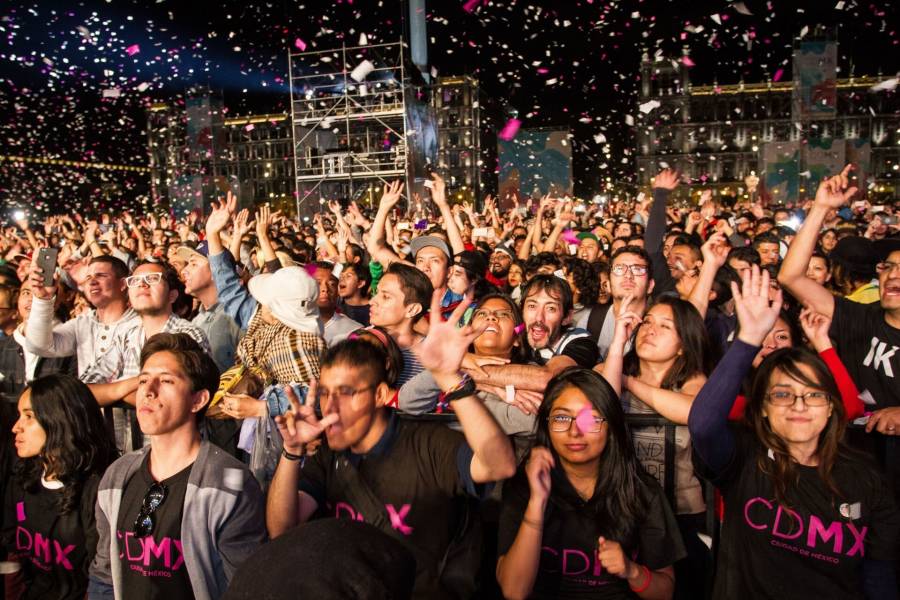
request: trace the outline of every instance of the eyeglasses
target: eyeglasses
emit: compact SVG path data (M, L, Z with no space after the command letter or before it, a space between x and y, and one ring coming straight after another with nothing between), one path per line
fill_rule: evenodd
M648 271L648 266L644 265L630 264L632 265L622 264L618 264L611 267L611 273L619 277L624 276L628 270L634 277L641 277L646 275Z
M163 275L162 273L155 272L142 275L133 275L126 278L126 283L127 287L132 288L145 284L149 286L157 285L162 281Z
M155 482L148 490L142 502L141 508L134 523L133 530L134 535L139 538L146 537L152 533L155 525L154 517L154 513L163 502L167 496L167 487L161 483Z
M797 399L802 399L804 404L809 407L820 407L829 404L831 400L831 395L825 392L819 391L811 391L801 395L797 395L789 391L774 391L766 393L770 405L788 407L794 405Z
M548 419L550 430L554 432L560 433L569 431L573 422L576 420L577 417L561 414L551 415ZM602 429L603 424L606 422L606 418L594 416L591 428L586 433L599 433Z
M478 309L473 314L473 318L484 319L492 317L498 320L513 320L514 316L513 311L506 309L493 310L493 311L485 309Z
M341 386L333 390L321 387L317 387L316 400L321 403L322 400L327 400L333 397L336 397L338 401L349 401L356 395L375 388L377 386L372 385L359 388L355 388L348 386Z
M885 273L889 273L900 266L900 263L893 262L889 261L883 261L876 264L876 272L880 274Z

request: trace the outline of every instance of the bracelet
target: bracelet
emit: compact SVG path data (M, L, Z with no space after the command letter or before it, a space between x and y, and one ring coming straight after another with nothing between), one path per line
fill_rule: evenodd
M652 572L648 567L644 565L640 565L642 569L646 575L647 579L643 586L638 588L633 587L629 584L630 589L637 594L641 593L647 590L651 584L652 578Z
M474 395L476 390L476 384L469 374L463 374L459 383L449 390L445 391L443 400L448 403Z
M283 448L282 451L282 456L286 459L290 461L302 461L305 456L305 446L299 454L294 454L289 452Z

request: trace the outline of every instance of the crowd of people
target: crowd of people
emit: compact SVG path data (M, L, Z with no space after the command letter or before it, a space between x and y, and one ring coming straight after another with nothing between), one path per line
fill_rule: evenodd
M900 384L900 202L874 206L858 197L850 167L822 181L813 200L789 206L703 193L695 206L678 207L671 196L682 182L673 170L657 173L650 196L593 205L551 196L512 206L487 197L482 208L448 202L442 177L432 174L426 199L388 182L377 207L331 201L310 221L289 218L265 206L241 209L231 193L213 203L207 215L76 214L17 220L0 237L0 402L5 597L34 599L397 598L891 599L900 595Z

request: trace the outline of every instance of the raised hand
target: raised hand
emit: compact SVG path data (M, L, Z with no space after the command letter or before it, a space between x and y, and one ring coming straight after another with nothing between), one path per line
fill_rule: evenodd
M739 331L738 338L745 343L756 346L760 345L777 320L782 304L782 291L779 289L773 302L769 302L770 277L768 271L761 271L757 265L753 265L751 269L742 273L742 284L740 288L735 282L730 283L735 303L735 310L739 323Z
M58 275L54 272L53 279L54 285L45 287L44 285L43 270L38 265L36 260L32 260L28 270L29 274L28 278L31 283L32 294L36 297L46 300L50 300L54 298L57 290Z
M619 543L600 536L598 539L597 559L608 573L624 579L631 579L640 575L640 567L629 559L627 558L623 549Z
M814 311L809 308L804 308L800 314L800 322L801 328L815 350L820 353L832 347L832 343L828 333L831 325L832 319L825 315Z
M664 169L657 174L653 182L653 187L664 189L671 191L675 189L679 184L679 175L677 171L670 169Z
M817 205L828 208L836 209L846 204L851 197L857 192L857 187L849 187L849 174L852 169L852 165L848 164L844 168L839 174L822 180L819 185L814 202Z
M433 294L430 312L429 329L426 337L421 343L414 347L414 351L423 367L435 374L449 375L458 373L470 345L490 324L485 322L476 330L471 324L460 327L456 326L473 300L471 292L465 296L446 321L441 319L441 304L442 292L436 290Z
M225 201L217 203L212 203L212 209L207 219L206 226L207 236L220 233L227 225L236 211L237 205L237 198L228 190Z
M549 497L552 486L551 471L555 463L553 456L549 449L541 446L536 446L532 448L525 470L529 485L531 494L531 500L539 502L545 505Z
M432 180L431 197L433 202L439 206L447 203L445 191L446 188L444 179L434 171L430 175Z
M623 299L619 311L616 316L614 333L610 348L623 348L632 335L636 327L641 321L641 315L633 311L630 307L634 299L634 294L628 294Z
M257 237L262 239L268 237L268 231L274 216L277 212L274 214L268 204L264 204L257 209L255 222Z
M305 403L301 403L289 385L284 387L284 392L290 404L290 409L283 415L276 416L274 420L283 439L283 448L294 455L303 453L305 446L314 441L323 433L328 426L337 423L340 419L336 412L325 416L320 420L316 417L314 406L317 388L317 380L311 379Z
M401 197L404 185L400 180L395 180L385 186L382 197L380 201L380 207L389 210L393 209L399 201Z
M709 237L701 248L704 265L709 262L720 268L726 264L730 249L725 236L722 232L717 232Z
M249 210L245 208L243 209L235 215L233 224L234 228L234 232L233 235L239 239L243 238L243 236L253 229L253 222L250 221Z

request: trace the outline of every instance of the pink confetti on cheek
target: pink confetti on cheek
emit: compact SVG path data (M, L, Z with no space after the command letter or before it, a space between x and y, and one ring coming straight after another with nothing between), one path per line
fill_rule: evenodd
M126 48L126 53L130 56L132 56L140 52L140 48L138 44L134 44Z
M510 119L505 125L501 131L498 135L499 138L505 141L511 141L516 135L521 125L521 121L517 119Z
M295 46L302 51L305 51L307 46L305 42L301 39L296 37L295 42Z
M589 433L594 426L594 418L591 406L586 404L579 412L575 420L576 426L583 435Z
M774 75L773 77L773 81L776 82L780 81L783 75L784 70L782 69L778 69Z

